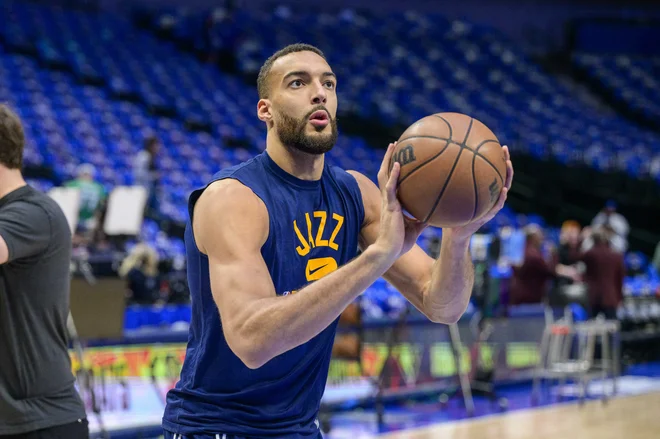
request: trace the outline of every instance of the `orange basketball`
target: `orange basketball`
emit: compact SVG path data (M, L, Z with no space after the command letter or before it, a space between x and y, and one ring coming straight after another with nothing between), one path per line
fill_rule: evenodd
M480 218L494 206L506 179L506 161L501 145L492 131L482 123L467 115L456 113L438 113L422 118L410 126L399 138L392 160L400 163L401 170L398 182L398 197L404 209L417 219L437 227L454 227L464 225Z

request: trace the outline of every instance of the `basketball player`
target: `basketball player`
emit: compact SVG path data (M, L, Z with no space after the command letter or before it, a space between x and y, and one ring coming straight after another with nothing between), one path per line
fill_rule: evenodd
M25 439L41 439L60 438L81 439L89 436L84 406L75 387L67 344L67 322L69 307L71 232L64 214L55 201L27 185L21 173L24 144L24 132L19 118L6 106L0 104L0 400L0 438Z
M192 319L186 356L179 383L168 394L163 424L167 439L303 438L321 438L317 413L325 386L338 317L343 310L380 276L384 276L433 322L455 323L466 309L473 285L473 269L468 252L469 238L503 206L513 173L507 150L507 180L496 206L484 219L464 227L444 231L442 247L437 263L414 244L425 225L405 218L396 197L398 162L387 177L393 145L388 148L378 175L380 189L362 174L327 166L323 157L337 141L337 79L320 51L313 46L297 44L282 49L267 60L259 73L257 115L267 126L266 151L241 165L220 171L205 188L192 193L189 202L190 219L185 237L192 304ZM358 246L364 251L355 258Z

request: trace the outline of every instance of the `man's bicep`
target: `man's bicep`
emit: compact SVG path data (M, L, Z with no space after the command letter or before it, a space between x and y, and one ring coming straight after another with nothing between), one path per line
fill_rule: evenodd
M211 289L225 326L235 320L240 321L246 312L250 311L251 302L268 297L274 297L275 292L269 272L260 250L268 235L268 219L265 205L252 191L236 181L222 181L207 189L197 202L194 214L194 232L199 247L208 257Z
M246 253L240 256L235 254L229 257L219 257L215 255L209 256L209 270L212 294L219 311L225 327L230 327L246 320L254 309L255 303L261 299L275 297L275 291L265 262L260 254L250 254Z
M46 212L40 207L30 203L16 202L0 210L0 235L1 239L0 248L0 264L35 255L46 250L49 244L51 231L50 221Z

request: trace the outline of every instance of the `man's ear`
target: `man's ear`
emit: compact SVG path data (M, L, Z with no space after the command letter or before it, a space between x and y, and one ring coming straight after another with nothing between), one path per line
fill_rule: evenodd
M259 119L267 123L271 121L272 119L271 104L270 100L266 99L259 99L257 106L257 114Z

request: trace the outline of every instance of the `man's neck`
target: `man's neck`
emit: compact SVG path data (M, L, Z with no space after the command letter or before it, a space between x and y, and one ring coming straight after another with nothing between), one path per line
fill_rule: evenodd
M19 169L8 169L0 165L0 198L4 197L10 193L26 185L26 183Z
M267 151L270 158L281 168L288 173L299 179L311 181L319 180L322 176L324 165L324 154L309 154L284 145L278 140L274 134L267 135Z

